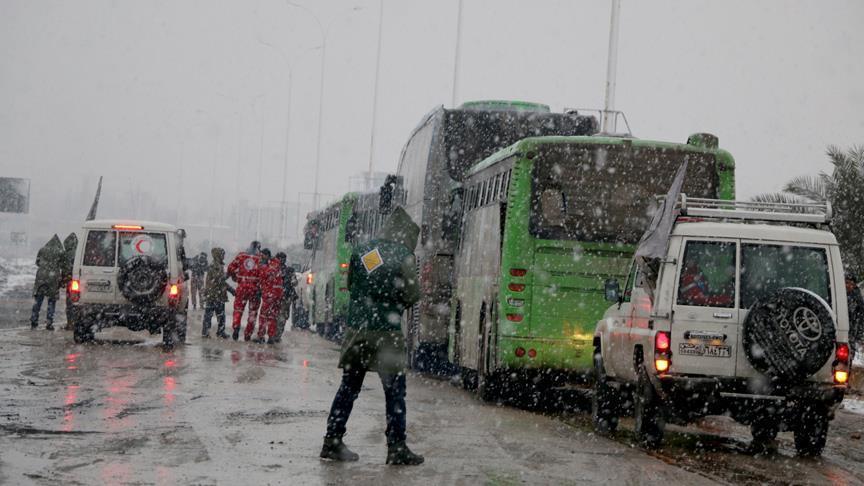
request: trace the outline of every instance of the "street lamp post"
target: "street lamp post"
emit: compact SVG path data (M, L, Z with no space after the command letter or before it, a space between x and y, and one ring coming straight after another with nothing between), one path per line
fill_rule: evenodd
M280 239L285 239L287 228L286 220L287 216L286 212L287 196L287 179L289 159L292 96L293 78L293 73L291 64L284 52L276 46L258 39L259 44L263 45L272 49L278 53L282 59L288 74L287 98L286 117L285 140L285 148L283 164L281 202L279 235Z
M325 81L326 51L326 43L330 28L337 19L333 19L325 28L318 17L312 12L304 6L285 0L288 6L301 9L314 19L321 35L321 63L319 81L319 95L318 120L314 180L313 185L315 210L317 209L319 201L319 189L320 161L322 138L323 116L323 106ZM354 7L351 11L357 11L362 10L362 7Z
M366 190L372 190L373 169L375 146L375 136L377 121L377 106L381 59L382 43L384 4L384 0L380 0L379 7L378 39L377 44L376 64L373 93L372 114L368 170L368 176L366 186Z
M461 56L462 19L463 7L463 0L458 0L457 18L456 37L453 76L451 102L451 107L455 108L456 104L458 91L459 71Z

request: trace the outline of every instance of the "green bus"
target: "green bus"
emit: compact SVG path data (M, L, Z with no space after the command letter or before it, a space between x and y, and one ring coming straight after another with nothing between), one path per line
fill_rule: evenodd
M447 327L449 322L455 243L448 235L451 223L458 220L457 190L471 167L498 151L526 137L550 135L590 135L599 131L597 118L574 112L554 113L547 105L516 101L475 101L450 109L439 106L426 115L411 134L401 154L396 174L398 201L421 228L416 254L422 293L421 301L406 313L404 324L409 362L414 369L443 374L451 372L447 357L448 349Z
M307 214L307 222L304 228L304 248L312 250L311 258L305 284L309 287L308 318L310 328L316 329L318 333L332 339L339 339L343 333L350 296L347 287L348 265L353 245L369 240L376 233L384 218L379 211L378 193L347 193L342 198L323 209Z
M485 400L503 392L514 376L548 384L577 380L592 369L592 331L608 306L604 298L604 281L610 278L625 279L634 249L650 219L654 195L666 192L682 162L689 161L684 193L697 197L734 199L734 160L729 153L719 148L716 136L696 133L683 144L604 136L540 137L523 139L474 166L463 181L461 220L456 233L453 298L449 328L448 358L462 370L466 386L475 387Z

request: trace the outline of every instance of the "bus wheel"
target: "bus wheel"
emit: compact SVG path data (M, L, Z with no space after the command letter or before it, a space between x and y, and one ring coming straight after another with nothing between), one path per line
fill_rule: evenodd
M499 375L495 372L489 373L481 370L477 372L476 389L478 395L484 402L499 402L502 396L501 391L501 381Z

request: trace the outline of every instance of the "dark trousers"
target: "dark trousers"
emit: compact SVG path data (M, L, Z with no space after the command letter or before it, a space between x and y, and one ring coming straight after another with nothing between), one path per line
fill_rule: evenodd
M35 327L37 325L40 311L45 296L41 295L35 295L34 297L35 301L31 313L31 325ZM57 297L48 297L46 316L47 323L52 324L54 317Z
M388 446L406 441L405 375L402 371L397 374L379 373L386 399L386 434ZM354 402L359 395L366 372L365 370L344 370L342 380L333 402L327 422L326 438L342 438L346 431L346 425L352 411Z
M202 327L202 335L208 335L213 315L216 314L218 326L217 329L217 334L221 335L225 333L226 316L225 309L225 304L220 302L221 303L206 303Z

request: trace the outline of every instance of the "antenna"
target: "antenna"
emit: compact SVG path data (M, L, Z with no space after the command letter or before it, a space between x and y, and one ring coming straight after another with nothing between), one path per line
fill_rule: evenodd
M100 176L96 192L93 203L89 212L86 217L85 221L90 221L95 219L96 217L98 206L102 185L102 176Z

